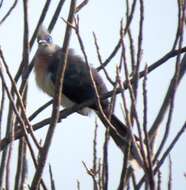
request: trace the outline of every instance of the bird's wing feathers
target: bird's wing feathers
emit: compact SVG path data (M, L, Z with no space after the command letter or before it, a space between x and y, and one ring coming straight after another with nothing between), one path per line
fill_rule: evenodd
M95 91L92 85L92 84L88 70L87 66L80 57L74 55L72 51L69 51L67 62L67 65L64 78L63 87L63 94L67 97L72 101L79 104L87 100L95 98ZM64 53L60 48L51 58L48 70L51 74L51 79L54 84L55 84L57 73L58 67L60 63L64 65ZM92 72L94 77L95 82L98 83L99 88L98 90L101 95L106 94L107 90L101 78L95 69L92 68ZM91 107L95 109L95 104Z

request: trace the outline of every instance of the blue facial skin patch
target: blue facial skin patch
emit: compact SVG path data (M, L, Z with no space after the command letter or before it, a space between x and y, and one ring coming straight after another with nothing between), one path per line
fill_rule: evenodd
M45 40L49 43L52 43L53 41L51 36L49 35L47 35Z

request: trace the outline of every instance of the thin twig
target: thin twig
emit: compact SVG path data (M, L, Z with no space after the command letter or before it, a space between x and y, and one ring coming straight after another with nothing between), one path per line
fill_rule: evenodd
M146 73L144 77L143 84L143 100L144 108L143 125L143 129L145 136L145 142L147 153L147 159L148 163L147 165L148 179L149 177L148 181L151 190L155 189L155 185L153 171L153 166L152 161L153 155L153 151L151 150L148 136L147 125L147 91L146 87L147 79L147 64L145 68Z
M94 132L93 145L93 167L92 167L94 172L96 173L97 169L97 136L98 124L96 119L95 121L95 128Z
M15 0L13 4L10 8L5 15L0 21L0 25L4 24L3 23L8 17L16 6L18 1L19 0Z
M107 59L104 61L102 65L97 68L97 71L99 71L108 64L111 60L116 54L121 46L121 38L119 38L119 40L114 49ZM131 12L127 20L127 22L124 29L124 35L126 34L128 30L130 25L133 18L134 13L136 5L137 0L134 0L131 7Z
M76 8L75 13L77 13L84 7L88 4L89 0L85 0L81 2Z
M50 180L51 186L51 190L56 190L55 186L55 182L53 176L51 165L52 164L49 164L49 168Z
M16 167L17 165L15 178L14 182L15 180L14 189L15 190L19 190L20 188L21 175L23 166L23 160L22 162L23 156L23 150L22 152L23 148L23 143L20 141L22 140L20 140L18 148L18 154L17 163Z
M161 166L164 162L167 157L173 149L173 148L176 144L185 131L186 127L186 121L184 124L178 132L170 144L166 150L157 164L157 165L154 170L154 175L158 172ZM136 190L139 190L145 179L145 176L143 176L139 183L137 185Z
M109 143L108 145L109 141L109 130L110 129L106 128L105 133L105 139L103 147L103 161L102 168L103 166L102 173L102 177L103 181L102 179L103 185L102 185L104 189L105 190L109 189L108 188L109 176L109 172L108 157L108 147Z
M135 101L132 101L133 104L131 106L131 119L133 122L134 115L135 109L134 111L137 101L137 99L138 95L137 97L138 88L139 76L139 72L142 56L142 47L143 31L144 15L144 5L143 0L141 0L139 1L140 5L139 4L140 8L140 12L139 15L140 13L139 28L138 37L138 41L137 46L138 44L137 52L136 65L135 63L134 70L131 72L133 72L133 76L134 82L132 86L133 90L134 98Z
M97 53L97 55L100 65L104 64L102 62L102 60L101 55L99 49L100 49L98 44L96 34L93 32L94 41ZM114 80L113 82L112 80L105 68L104 66L103 69L103 70L106 77L109 82L114 86L115 82L114 84Z
M25 134L23 135L27 136L27 128L29 128L31 133L30 133L32 138L34 142L38 149L39 147L39 146L35 137L32 131L33 131L29 121L26 115L26 112L24 104L22 100L22 97L20 93L17 88L16 84L13 78L10 73L8 66L5 60L1 49L0 50L0 56L2 60L2 62L4 66L10 80L12 84L12 87L14 91L17 96L17 100L19 104L21 111L21 112L23 119L24 125L21 125L23 128ZM25 138L28 140L28 137ZM13 102L13 97L12 100ZM28 60L28 57L27 58Z
M164 99L164 101L161 107L157 117L156 118L150 130L149 131L149 137L150 139L154 137L155 134L156 136L156 133L161 121L162 121L162 120L164 116L166 108L167 109L170 102L170 98L174 95L174 89L173 91L175 83L175 78L174 76L170 83L169 87L167 91L167 93ZM182 60L182 62L180 66L180 73L179 77L177 81L177 86L178 86L181 80L184 75L186 68L186 54L185 54Z
M48 27L48 31L51 32L53 29L55 25L60 14L62 8L65 1L66 0L60 0L58 4L54 14L52 18Z
M42 11L41 12L40 18L38 19L37 26L36 26L33 34L30 41L30 47L31 49L37 36L40 25L42 24L45 18L49 8L51 1L52 0L47 0L44 6Z
M134 43L130 27L129 25L128 29L128 33L127 31L128 35L128 36L130 44L130 52L131 62L131 66L132 70L134 70L135 62L135 50L134 52L135 48L134 47ZM128 21L130 9L129 3L129 0L127 0L126 3L126 14L125 14Z
M15 104L14 103L13 98L10 92L9 91L7 86L3 75L0 69L0 76L2 81L5 88L5 90L7 94L13 109L13 110L15 113L20 124L20 126L22 126L21 130L22 132L22 136L20 138L24 136L27 142L27 144L29 148L33 161L35 165L36 168L37 164L34 154L32 147L28 138L26 129L25 124L21 116L20 115L18 110ZM12 140L12 133L10 133L9 140L10 144L12 141L13 140L15 140L15 133L17 133L13 130L15 132L13 136L14 137ZM5 163L6 158L6 154L3 160L4 160ZM42 181L42 185L44 188L44 185ZM2 146L2 143L0 148L2 148L3 144ZM30 130L29 132L31 132ZM46 189L45 187L44 189ZM31 131L31 128L30 129Z
M53 103L53 100L52 100L48 101L48 102L44 104L33 113L29 116L29 121L31 121L39 114L50 105Z
M126 186L128 182L127 175L127 169L129 157L130 151L130 144L129 144L126 149L124 156L125 155L124 157L123 155L123 161L122 170L120 178L119 186L118 186L117 190L123 190L125 186Z
M1 0L0 3L0 8L1 8L3 4L3 0Z
M27 146L26 142L24 138L21 138L23 139L19 142L23 144L22 149L22 170L21 175L22 173L21 177L21 181L20 185L21 189L25 189L24 188L27 184L28 171L28 167L27 152Z
M80 183L78 179L77 182L77 190L80 190Z
M94 184L94 186L95 190L99 190L98 189L97 181L96 180L94 171L93 171L89 169L88 168L85 163L85 162L82 161L84 167L85 167L87 174L91 176L93 180Z
M177 28L176 35L173 45L173 49L172 47L173 51L176 47L179 39L179 37L181 26L181 4L180 0L177 0L178 11L178 15L177 20L178 18L177 24Z
M169 170L168 174L169 172L168 183L168 190L172 190L172 162L170 154L169 157Z
M135 158L139 164L143 169L146 164L145 154L142 140L143 142L141 131L140 124L137 113L135 106L135 98L133 90L131 83L131 81L129 79L128 68L126 62L126 58L125 45L123 41L123 39L121 45L122 47L122 55L124 66L125 75L126 79L126 84L128 85L130 98L131 99L131 103L133 108L134 116L137 124L137 128L139 136L140 144L140 152L138 151L137 147L136 142L133 136L131 136L132 138L131 137L132 143L132 147L134 143L135 147L135 152L136 156ZM123 37L123 32L124 31L120 30L121 40ZM130 121L128 122L131 122L131 118L130 116ZM141 152L141 154L139 153ZM143 161L142 159L143 157Z
M2 136L2 120L4 107L5 99L5 89L2 83L0 84L2 84L1 87L2 90L1 95L0 110L0 140Z
M161 186L162 180L161 172L162 171L158 170L158 174L157 178L158 176L157 183L157 190L161 190Z
M157 117L154 122L148 134L153 136L152 130L153 131L154 129L154 135L156 135L158 129L160 124L164 117L164 116L169 104L171 103L172 104L171 111L173 108L174 102L174 98L176 91L178 85L185 72L186 58L186 53L184 56L180 65L180 62L181 56L179 53L176 58L175 73L168 89L166 96L159 112ZM182 47L184 30L184 24L183 26L185 15L185 14L184 7L182 13L180 20L182 26L180 30L179 39L179 44L178 51L181 51ZM171 116L172 114L170 112L170 122L171 120ZM156 136L152 137L155 138L155 137ZM186 2L185 3L186 5Z
M98 107L99 115L100 116L104 119L104 121L108 123L110 128L111 124L109 120L105 114L102 107L99 94L94 78L90 67L88 63L88 58L86 53L85 50L82 39L79 32L79 19L78 17L75 23L75 31L77 35L78 40L80 45L80 47L84 56L85 62L87 66L91 81L93 87L95 91L96 97L96 103ZM106 190L108 189L108 152L107 154L108 147L107 149L108 143L108 132L106 128L105 137L105 141L103 150L104 154L103 159L103 174L102 172L103 178L103 188Z

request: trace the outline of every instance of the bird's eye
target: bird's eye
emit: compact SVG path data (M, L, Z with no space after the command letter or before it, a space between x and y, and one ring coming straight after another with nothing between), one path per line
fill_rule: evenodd
M46 40L48 43L52 43L52 38L49 34L46 38Z

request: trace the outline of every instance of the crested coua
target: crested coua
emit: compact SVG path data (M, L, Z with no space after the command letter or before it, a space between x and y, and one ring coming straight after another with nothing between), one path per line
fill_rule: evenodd
M64 64L64 60L65 54L62 49L57 45L53 43L52 38L47 30L46 30L41 26L37 36L38 48L35 57L35 70L36 82L39 88L41 89L50 96L54 97L55 87L55 83L57 76L57 71L60 64ZM63 84L61 103L62 106L67 107L73 106L75 104L80 104L88 100L96 98L96 94L92 82L87 64L78 56L74 54L73 50L69 48L67 59L67 64L64 77ZM112 113L110 121L113 128L109 128L110 133L117 145L121 147L122 141L127 135L127 127ZM97 88L99 95L102 96L108 92L105 84L101 77L95 68L91 67L91 72ZM104 112L107 117L109 116L109 101L107 99L100 101ZM97 104L95 103L88 108L95 111L99 116ZM79 111L80 114L87 115L88 113L86 108Z

